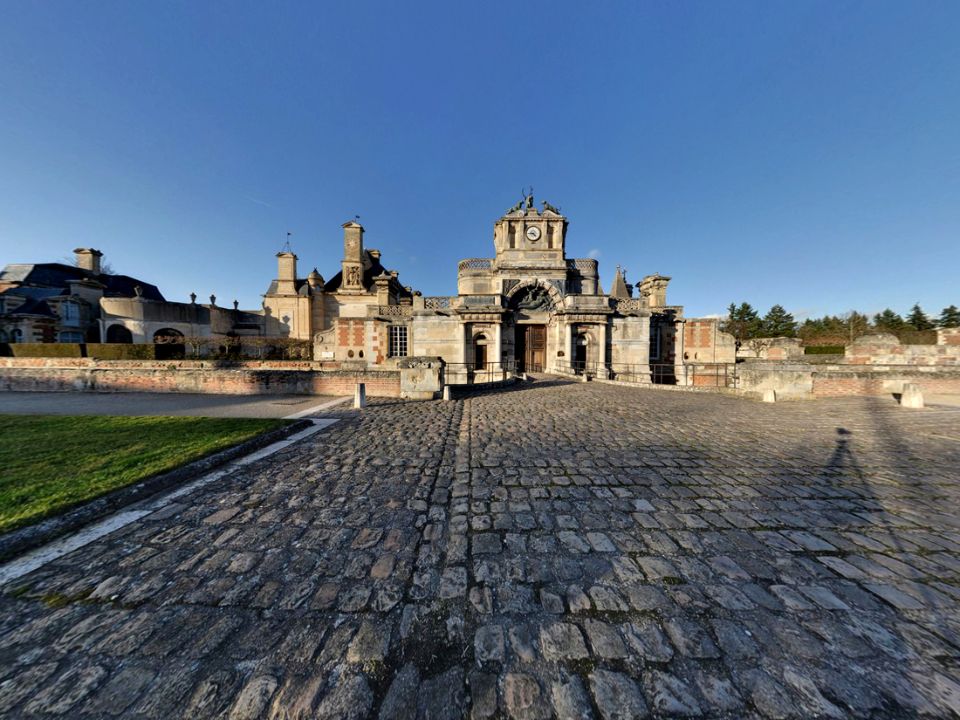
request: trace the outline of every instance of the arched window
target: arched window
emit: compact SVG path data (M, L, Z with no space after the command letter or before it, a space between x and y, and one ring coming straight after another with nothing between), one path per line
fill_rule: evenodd
M124 343L128 344L133 342L132 334L130 330L124 326L119 324L113 324L107 330L107 343Z

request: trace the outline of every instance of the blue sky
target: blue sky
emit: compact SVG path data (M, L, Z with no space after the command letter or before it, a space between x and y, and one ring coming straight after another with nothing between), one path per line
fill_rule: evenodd
M668 298L692 316L721 313L730 301L748 300L763 311L777 301L799 315L892 307L903 313L917 300L931 313L960 300L960 5L954 2L831 2L430 3L6 2L0 27L0 262L59 261L78 245L99 247L116 270L159 284L168 299L185 300L191 291L254 308L275 272L275 255L290 230L303 276L315 265L326 278L338 271L342 223L359 213L368 239L404 282L428 294L455 294L457 260L492 255L492 224L527 184L569 216L568 256L598 256L605 289L620 263L633 281L654 271L673 276Z

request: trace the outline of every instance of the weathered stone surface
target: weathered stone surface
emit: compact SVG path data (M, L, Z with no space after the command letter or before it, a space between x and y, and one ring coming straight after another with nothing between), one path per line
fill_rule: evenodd
M252 463L181 499L177 511L148 516L4 587L0 596L0 714L17 718L107 716L218 718L413 717L605 716L808 717L950 717L958 703L960 646L960 483L953 469L960 461L960 413L934 407L912 411L855 400L767 405L705 395L550 381L443 403L371 403L361 412L338 410L343 422L264 461Z
M547 660L561 660L587 658L589 654L584 643L582 634L579 628L571 623L554 623L544 627L540 631L540 642L543 655Z
M590 675L590 686L598 709L604 720L617 720L629 718L644 718L649 716L649 710L644 700L639 688L633 680L624 674L603 670L597 670Z

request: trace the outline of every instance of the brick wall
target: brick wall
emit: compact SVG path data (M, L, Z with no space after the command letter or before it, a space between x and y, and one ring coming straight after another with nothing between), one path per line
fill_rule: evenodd
M901 345L895 336L886 334L863 336L847 347L845 353L845 363L852 365L899 365L922 366L960 366L960 342L954 343L945 342L935 345ZM947 340L951 339L948 334Z
M726 363L735 361L736 353L734 337L719 331L718 320L711 318L687 319L683 324L683 350L685 362L717 362Z
M813 397L844 397L883 396L901 392L903 383L913 383L918 385L924 394L960 394L960 373L943 373L877 372L871 374L846 372L814 372L813 377Z
M351 395L357 382L365 382L367 394L373 397L400 397L400 371L352 371L322 368L320 363L274 363L241 363L228 367L217 367L214 363L190 362L165 363L152 361L97 361L88 359L0 358L0 389L22 391L162 392L253 395L260 394L300 394Z
M937 330L937 345L960 346L960 328L941 328Z

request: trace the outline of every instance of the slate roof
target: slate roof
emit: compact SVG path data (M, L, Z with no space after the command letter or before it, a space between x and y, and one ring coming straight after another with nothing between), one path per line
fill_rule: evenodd
M135 297L134 288L139 285L142 289L142 297L149 300L164 301L164 297L156 286L133 277L125 275L96 274L78 267L57 263L39 263L37 264L8 264L0 273L0 282L12 282L21 283L26 286L53 288L67 288L70 282L83 280L100 282L104 287L104 295L108 297Z

